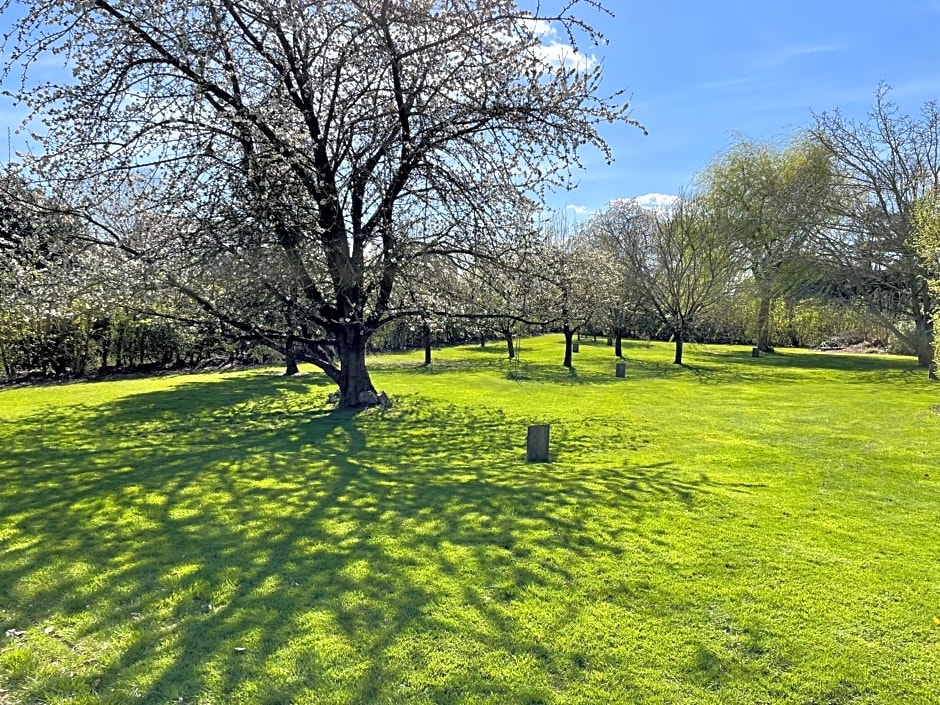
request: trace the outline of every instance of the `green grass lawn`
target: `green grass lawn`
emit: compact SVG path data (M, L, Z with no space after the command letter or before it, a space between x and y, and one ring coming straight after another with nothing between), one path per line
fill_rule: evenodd
M331 386L317 373L287 379L270 370L10 389L0 392L0 633L0 703L544 703L940 703L940 387L907 358L821 354L791 350L753 360L749 348L689 346L686 367L674 367L670 345L626 343L627 379L615 379L612 348L583 341L572 372L561 367L562 339L552 336L524 342L520 367L511 367L499 345L438 350L431 368L419 368L420 353L375 358L375 385L391 394L395 407L354 415L325 408ZM551 463L525 464L525 432L529 423L551 423Z

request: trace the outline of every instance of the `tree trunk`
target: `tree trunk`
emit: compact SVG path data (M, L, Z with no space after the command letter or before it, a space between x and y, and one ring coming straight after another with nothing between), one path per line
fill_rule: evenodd
M432 359L432 345L431 331L429 326L425 321L422 325L422 338L424 353L424 366L430 366Z
M674 364L678 365L682 365L683 349L683 337L680 331L674 334L675 344L675 351Z
M619 331L617 331L615 337L615 356L619 358L623 357L622 352L622 333Z
M124 345L125 331L123 324L119 328L115 348L115 367L120 369L123 359Z
M13 370L10 364L6 351L6 346L4 345L2 340L0 340L0 360L2 363L5 374L8 378L13 376Z
M486 343L486 337L484 332L481 332L479 337L480 341L480 347L481 349L485 349Z
M572 344L574 335L574 331L572 331L566 322L563 326L563 331L565 339L565 353L563 365L568 368L572 368Z
M107 367L108 359L110 351L111 333L111 327L109 322L106 322L103 330L101 342L101 367Z
M512 331L509 329L502 331L507 344L507 349L508 359L511 360L515 359L516 354Z
M923 368L928 368L934 357L933 341L934 335L932 322L928 320L919 320L915 322L916 352L919 366Z
M338 337L337 347L340 363L340 367L337 382L339 386L340 398L339 407L345 409L355 409L375 405L375 389L372 383L365 363L366 351L369 335L364 334L360 326L347 326Z
M291 376L299 373L299 368L297 362L295 347L295 343L293 335L289 334L285 344L285 376Z
M757 318L757 347L763 352L772 352L770 336L771 300L770 295L761 295L759 302Z

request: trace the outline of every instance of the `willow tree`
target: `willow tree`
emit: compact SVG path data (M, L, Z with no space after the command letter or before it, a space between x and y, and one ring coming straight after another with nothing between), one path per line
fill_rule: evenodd
M787 289L810 241L827 228L831 213L830 207L835 179L827 151L811 140L800 137L782 150L770 144L742 140L716 159L702 174L703 193L711 203L711 209L724 220L723 228L738 244L757 291L756 344L762 351L772 350L772 302Z
M538 16L521 10L510 0L168 0L159 4L126 0L35 0L6 51L11 65L29 67L53 52L68 59L74 79L60 86L23 86L17 95L46 121L45 155L31 161L30 169L71 197L74 209L96 227L97 238L147 262L149 275L175 286L230 328L282 350L291 345L338 383L342 407L373 403L375 391L364 360L368 340L383 323L413 313L394 307L400 274L416 259L472 253L499 235L502 223L545 185L566 182L585 144L610 155L595 126L604 121L631 121L621 95L599 96L600 66L574 49L576 40L591 42L601 38L576 13L582 6L599 7L593 0L566 2L560 12ZM573 48L562 57L547 45L559 39ZM134 228L120 222L121 212L133 215ZM120 193L120 205L103 210ZM0 9L14 12L9 0Z

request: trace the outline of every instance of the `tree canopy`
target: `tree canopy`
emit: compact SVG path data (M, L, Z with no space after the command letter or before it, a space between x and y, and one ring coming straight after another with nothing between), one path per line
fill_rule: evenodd
M542 49L544 26L555 26L572 40L598 37L574 12L583 4L576 0L556 14L534 15L505 0L425 2L274 0L241 0L147 3L100 0L81 3L33 2L8 50L12 65L29 65L55 51L68 55L75 80L62 86L24 86L18 95L46 120L45 153L27 164L89 223L89 236L146 265L150 276L183 292L204 311L232 329L284 351L288 342L338 383L343 407L368 404L375 392L365 365L366 344L381 324L413 312L396 307L396 289L415 261L442 256L469 256L498 246L505 222L548 185L564 183L585 145L611 155L596 128L598 122L631 121L621 95L599 96L600 66L551 63Z

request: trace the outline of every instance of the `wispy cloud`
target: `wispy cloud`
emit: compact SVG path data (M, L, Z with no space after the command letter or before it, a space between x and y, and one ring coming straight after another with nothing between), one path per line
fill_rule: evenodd
M846 44L835 43L831 44L797 44L780 46L758 56L752 67L754 72L772 71L785 68L792 63L811 57L815 57L842 51L848 48Z
M578 216L582 216L589 215L591 212L588 207L581 205L567 205L566 210L571 212Z

